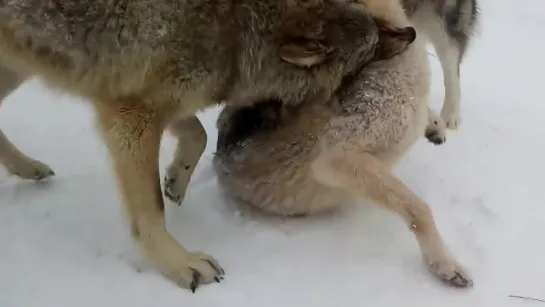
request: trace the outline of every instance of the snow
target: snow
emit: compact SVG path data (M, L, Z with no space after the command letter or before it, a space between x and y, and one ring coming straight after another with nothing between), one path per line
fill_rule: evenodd
M49 164L57 174L52 180L41 183L25 182L0 172L0 307L97 306L171 306L220 307L381 306L538 306L541 302L509 297L515 295L545 299L545 248L542 237L545 232L545 189L544 185L545 129L541 120L545 112L543 94L545 63L545 3L541 0L482 0L482 27L462 66L462 126L458 132L449 132L446 144L436 147L422 139L396 169L397 174L432 206L438 227L450 249L472 274L476 285L470 290L448 288L429 274L421 260L416 241L398 217L367 204L355 204L335 214L290 220L237 212L220 197L209 165L216 138L214 124L218 108L199 114L210 136L207 150L200 162L184 203L180 208L167 201L167 222L169 231L188 249L207 251L219 260L228 274L223 282L200 287L195 294L177 287L143 262L131 241L106 153L96 132L89 107L74 98L56 94L32 79L9 97L2 106L0 122L5 134L27 154ZM431 56L434 77L433 108L439 111L443 96L440 64ZM171 160L175 140L169 136L162 143L161 172Z

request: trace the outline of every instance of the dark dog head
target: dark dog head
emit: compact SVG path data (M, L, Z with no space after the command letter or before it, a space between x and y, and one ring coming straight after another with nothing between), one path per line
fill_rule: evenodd
M370 62L392 58L403 51L415 40L416 32L412 27L398 28L383 20L375 18L364 6L353 1L345 0L247 0L236 9L237 18L241 24L240 49L238 55L238 76L228 100L260 101L267 99L277 99L287 103L299 103L305 100L328 99L339 86L343 77L350 75Z

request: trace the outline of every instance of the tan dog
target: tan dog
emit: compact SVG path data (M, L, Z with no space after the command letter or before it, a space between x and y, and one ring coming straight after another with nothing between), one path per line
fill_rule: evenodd
M126 211L131 223L132 234L143 252L154 265L175 282L194 291L199 285L219 280L224 273L217 261L205 253L187 251L165 229L164 207L159 179L158 156L161 137L167 126L178 138L178 146L166 180L166 195L178 203L183 200L188 182L206 143L206 133L195 115L197 111L222 101L244 105L260 99L279 98L296 104L307 98L315 100L327 99L339 85L344 76L353 72L373 53L379 34L378 26L361 5L347 0L124 0L2 0L0 8L0 102L30 76L37 76L50 87L89 100L96 112L99 127L112 157ZM9 172L30 179L42 179L54 174L48 166L23 154L0 132L0 161ZM398 34L381 30L381 36Z
M227 194L235 199L271 212L283 215L305 215L334 209L349 199L366 199L400 215L417 238L423 257L431 270L438 278L454 286L465 287L473 284L470 278L448 251L437 229L429 206L390 172L396 163L426 131L430 141L441 144L444 140L445 124L427 108L430 85L428 59L423 40L419 37L411 44L413 37L401 32L396 39L398 45L409 46L403 53L401 48L394 48L401 54L388 60L374 61L354 76L345 78L343 85L332 99L312 102L295 106L286 104L279 100L264 101L249 107L226 106L218 120L219 137L214 163L220 185ZM407 27L411 24L397 0L365 0L367 8L381 18L383 27Z

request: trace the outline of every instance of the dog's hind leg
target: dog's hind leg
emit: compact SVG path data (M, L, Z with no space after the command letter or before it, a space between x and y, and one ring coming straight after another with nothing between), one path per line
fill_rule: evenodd
M447 128L452 129L456 129L461 125L460 106L461 95L460 74L460 66L473 36L478 22L478 6L476 0L460 0L445 3L441 9L439 15L422 12L416 16L415 21L419 30L426 34L433 45L442 67L445 91L445 98L441 112L441 116L444 120Z
M447 128L452 129L457 129L461 123L460 110L461 89L460 80L460 69L461 49L456 41L448 35L448 34L444 29L428 29L429 34L428 35L434 47L440 61L443 73L443 78L445 93L444 102L441 111L441 116L444 120Z
M27 156L15 146L0 129L0 162L6 169L10 173L18 176L24 179L42 180L55 174L49 166L39 161L33 159ZM0 66L0 103L24 82L25 78L2 66Z
M368 200L400 215L417 238L423 256L432 272L440 279L453 286L460 287L466 287L472 285L471 279L449 253L437 229L429 206L402 183L399 179L394 176L373 156L363 151L358 151L351 149L339 148L322 153L313 163L313 170L317 180L325 184L342 188L355 195Z
M167 173L164 180L164 193L170 200L180 205L183 201L188 184L195 168L201 156L205 149L207 141L207 135L205 130L200 121L195 115L186 119L175 120L168 129L178 138L177 145L174 155L174 159L167 169Z

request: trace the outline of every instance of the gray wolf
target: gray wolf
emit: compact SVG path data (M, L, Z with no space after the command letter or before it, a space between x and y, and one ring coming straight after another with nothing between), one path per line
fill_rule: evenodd
M349 200L364 199L398 214L405 222L418 241L423 258L434 275L453 286L466 287L472 284L471 278L448 251L435 224L430 206L392 173L392 169L419 137L427 135L431 142L444 143L445 123L428 109L430 80L425 38L406 33L395 36L396 47L389 58L373 59L355 74L345 77L342 85L331 99L303 103L298 105L288 104L281 100L264 100L246 107L226 106L217 120L218 142L213 164L221 190L229 197L239 202L255 206L266 211L286 216L298 216L333 210ZM365 7L379 19L383 29L396 29L400 33L412 26L398 0L364 0Z
M479 19L479 8L477 0L402 0L402 4L407 14L419 33L425 36L433 45L442 67L445 92L444 102L440 114L448 129L458 129L461 123L460 108L461 91L460 78L460 67L478 25Z
M51 89L85 98L94 108L100 132L109 151L133 237L148 260L166 276L179 285L194 291L200 285L221 280L225 272L214 258L204 253L188 251L166 231L163 200L158 167L159 146L163 132L169 129L178 139L178 146L166 182L166 196L181 203L191 175L206 144L206 132L195 115L198 111L223 101L244 105L263 99L281 99L296 104L308 99L315 100L327 99L339 87L343 77L355 71L374 51L380 28L361 4L347 0L131 0L2 0L0 7L0 102L29 77L38 77ZM49 166L24 154L14 146L4 134L0 132L0 162L9 172L28 179L44 179L54 174Z

